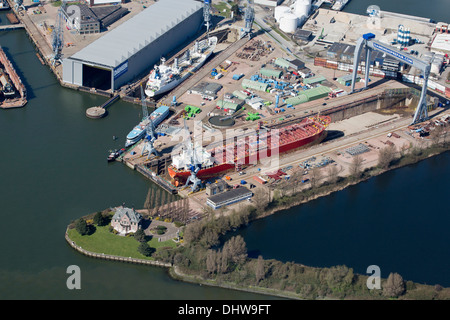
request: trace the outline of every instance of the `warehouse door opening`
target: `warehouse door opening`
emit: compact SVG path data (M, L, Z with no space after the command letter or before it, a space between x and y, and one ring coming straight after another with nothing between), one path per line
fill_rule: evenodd
M83 86L88 87L94 88L102 90L107 90L111 89L111 70L98 68L96 67L90 66L83 64Z

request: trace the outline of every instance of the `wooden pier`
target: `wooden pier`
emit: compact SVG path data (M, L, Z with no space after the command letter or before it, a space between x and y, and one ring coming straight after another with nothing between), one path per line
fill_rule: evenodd
M0 31L5 31L10 30L21 29L25 28L25 25L20 23L18 24L4 25L0 26Z
M106 108L110 106L112 104L121 97L117 94L116 94L113 96L100 106L91 107L86 110L86 116L92 119L98 119L104 117L106 114Z

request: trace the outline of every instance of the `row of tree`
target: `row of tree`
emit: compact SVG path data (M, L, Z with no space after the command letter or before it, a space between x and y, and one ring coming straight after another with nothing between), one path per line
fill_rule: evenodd
M185 224L189 218L190 210L190 206L189 199L185 198L177 200L175 197L169 194L163 190L150 187L148 191L144 206L147 211L147 215L151 217L160 217L172 219L174 221L179 221Z

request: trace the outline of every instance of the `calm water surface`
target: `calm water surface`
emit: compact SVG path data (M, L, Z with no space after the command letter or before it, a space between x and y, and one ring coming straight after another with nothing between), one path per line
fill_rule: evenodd
M85 214L121 204L142 206L149 187L158 188L139 174L118 163L108 164L105 159L109 149L122 146L125 136L139 120L140 107L119 101L109 108L109 115L100 121L85 118L85 110L89 107L101 104L105 98L78 92L61 87L47 67L40 64L33 46L23 30L0 33L0 44L14 64L28 91L29 101L26 108L0 111L0 218L3 222L0 237L0 299L273 299L270 297L216 288L202 287L171 280L165 269L94 260L80 255L67 245L64 239L65 228L69 222ZM383 276L394 270L410 280L450 286L450 280L444 271L449 270L448 228L449 224L448 208L443 200L448 192L450 155L446 154L382 176L330 196L253 223L248 228L238 231L245 236L251 254L317 266L345 264L362 273L369 264L379 264ZM368 5L377 4L384 10L431 17L436 20L448 21L449 1L441 0L424 2L400 0L396 1L378 1L352 0L345 10L363 15ZM69 265L79 265L82 273L82 290L72 292L66 288L66 270ZM0 24L8 24L5 13L0 11ZM117 141L111 140L114 135L118 137Z

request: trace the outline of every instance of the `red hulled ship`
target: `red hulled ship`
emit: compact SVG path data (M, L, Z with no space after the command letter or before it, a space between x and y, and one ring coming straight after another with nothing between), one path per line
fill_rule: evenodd
M240 170L246 166L256 164L262 160L274 156L281 155L287 152L310 146L321 142L326 136L326 129L331 121L330 116L317 116L315 117L305 118L301 122L276 129L264 130L259 129L251 135L245 135L237 137L234 141L207 149L203 148L188 148L184 149L178 154L172 156L172 163L168 168L169 175L173 178L175 184L184 183L191 174L192 159L196 159L195 164L200 167L196 174L199 179L203 180L216 177L230 170Z

